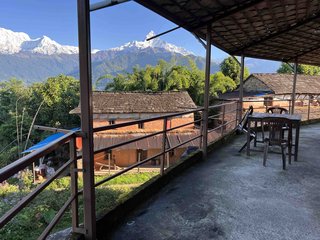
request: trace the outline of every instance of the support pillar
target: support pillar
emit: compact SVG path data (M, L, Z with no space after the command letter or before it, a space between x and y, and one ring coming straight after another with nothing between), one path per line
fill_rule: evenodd
M207 27L206 42L206 56L205 77L205 82L204 97L204 101L203 122L203 134L202 132L203 138L202 143L203 159L206 159L207 157L208 134L208 125L209 97L210 79L210 75L211 55L211 26L210 23Z
M84 213L84 221L85 239L92 240L96 240L96 224L95 201L94 174L94 165L93 142L93 122L92 99L92 88L91 65L91 53L90 30L90 5L89 0L77 0L78 8L78 30L79 52L80 82L81 125L81 130L84 136L82 137L83 175L83 191Z
M245 58L243 54L241 56L241 61L240 68L241 66L240 73L240 78L239 95L239 103L240 107L239 112L239 121L241 121L243 112L243 91L244 75L244 64Z
M296 88L297 76L297 72L298 62L296 58L294 65L294 73L293 86L292 90L291 103L291 114L294 114L294 110L296 97Z

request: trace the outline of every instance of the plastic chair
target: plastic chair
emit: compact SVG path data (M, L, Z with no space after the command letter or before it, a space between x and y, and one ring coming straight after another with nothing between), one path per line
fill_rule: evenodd
M285 153L286 148L288 148L289 158L289 164L291 164L291 152L292 148L291 144L291 140L292 136L289 132L288 139L285 139L284 134L284 127L286 126L290 126L290 121L289 123L288 119L282 118L269 118L269 119L262 120L268 131L269 135L267 138L264 138L264 149L263 166L266 166L266 162L268 153L269 146L280 146L281 148L282 157L283 165L283 170L287 169L286 168L286 151Z

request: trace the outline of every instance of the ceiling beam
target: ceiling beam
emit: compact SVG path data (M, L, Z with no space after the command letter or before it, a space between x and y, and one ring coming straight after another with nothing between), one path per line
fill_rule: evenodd
M274 32L274 33L251 42L244 46L230 53L230 54L235 55L240 54L245 50L250 47L252 47L262 43L266 41L279 36L297 28L315 20L319 18L320 16L320 11L318 11L310 17L303 20L297 23L295 23L284 29L279 31Z

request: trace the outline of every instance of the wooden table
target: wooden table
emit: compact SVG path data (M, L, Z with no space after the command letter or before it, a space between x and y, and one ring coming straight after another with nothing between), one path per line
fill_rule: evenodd
M250 153L250 133L251 123L254 122L254 123L261 122L265 119L275 118L275 119L279 118L283 118L287 119L296 130L295 135L294 154L294 161L297 161L298 152L299 140L300 126L301 120L301 116L296 114L281 114L261 113L252 113L254 114L248 116L248 125L247 144L247 154L249 157Z

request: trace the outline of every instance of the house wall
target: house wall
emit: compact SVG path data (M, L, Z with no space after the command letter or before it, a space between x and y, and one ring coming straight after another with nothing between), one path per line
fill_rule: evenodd
M119 150L113 150L111 154L111 159L110 161L111 165L111 169L114 169L114 163L118 167L127 167L134 164L138 162L138 153L136 149L121 149ZM95 166L95 170L99 171L101 166L97 163L101 163L105 165L109 165L108 157L108 153L103 152L98 154L95 154L94 158ZM181 147L183 148L174 149L173 153L169 154L169 162L170 166L175 163L179 161L181 156L185 151L187 147ZM160 167L160 162L161 156L144 164L141 166L152 167ZM145 158L141 160L151 157L160 153L162 149L148 149ZM167 162L165 162L165 166L167 166ZM107 168L105 166L105 171Z
M116 129L122 132L129 131L127 132L134 131L142 131L140 132L149 131L158 131L163 129L163 120L155 120L157 121L148 122L144 123L144 125L143 129L139 129L138 124L134 125L128 126L122 128ZM192 116L185 117L179 118L174 118L170 120L168 120L168 124L167 127L174 127L195 121L194 120L193 114ZM104 119L98 118L100 119L94 119L93 122L93 127L99 127L111 125L110 124L108 119ZM136 120L134 119L118 119L114 120L115 124L117 124ZM194 124L190 124L190 125L179 128L180 129L192 129L194 128Z

